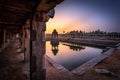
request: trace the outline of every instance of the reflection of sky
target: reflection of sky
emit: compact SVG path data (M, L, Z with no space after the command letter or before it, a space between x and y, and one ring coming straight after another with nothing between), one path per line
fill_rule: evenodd
M93 30L100 29L104 31L115 31L119 32L120 30L118 29L120 26L120 22L119 24L120 18L120 0L65 0L65 1L58 5L55 9L56 10L55 17L53 19L49 20L49 22L47 24L48 28L47 26L47 33L52 32L52 31L55 27L59 33L60 32L62 33L65 29L65 31L76 30L90 31Z
M56 62L60 64L69 69L72 69L79 66L87 61L100 54L101 54L102 50L97 48L87 47L86 45L85 49L83 49L79 51L74 51L69 48L69 46L62 45L60 42L58 49L59 49L59 50L57 54L58 55L54 55L51 50L51 47L50 42L46 42L46 54Z

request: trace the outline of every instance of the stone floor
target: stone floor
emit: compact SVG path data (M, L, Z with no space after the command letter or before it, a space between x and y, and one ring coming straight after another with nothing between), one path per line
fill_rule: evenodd
M11 40L9 45L2 51L1 50L0 57L0 80L29 80L29 63L27 62L22 61L24 60L24 53L22 53L20 49L19 42L12 40ZM79 77L76 76L68 73L69 72L66 72L56 69L52 64L47 61L47 59L45 60L46 66L46 80L79 80Z
M24 60L24 54L20 52L21 50L19 48L19 42L11 40L9 45L1 52L0 53L0 80L29 80L29 63L27 62L22 61ZM81 76L77 76L77 75L70 74L67 72L65 72L55 68L53 65L46 60L45 59L46 65L46 80L120 80L120 78L111 78L111 76L102 75L95 72L94 69L100 69L98 68L106 69L110 71L114 72L114 73L119 75L120 73L119 69L120 65L119 60L120 62L120 50L117 50L112 53L112 57L110 54L110 57L109 57L101 62L101 63L97 65L93 68L89 70L88 71L88 72Z
M14 41L15 40L11 40L9 45L2 51L1 50L0 57L0 80L26 80L27 78L28 77L24 74L23 69L25 68L23 68L26 64L22 61L24 60L23 55L25 54L16 52L17 50L16 45L19 43Z
M46 68L47 66L46 76L46 80L81 80L81 77L77 76L77 75L70 74L66 71L60 70L61 69L57 69L50 63L48 63L50 62L46 60L46 65L47 63Z

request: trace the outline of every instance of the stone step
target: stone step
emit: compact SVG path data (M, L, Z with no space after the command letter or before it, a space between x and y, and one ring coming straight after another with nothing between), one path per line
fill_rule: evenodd
M120 46L120 43L119 43L115 46Z
M78 67L71 71L73 74L80 75L84 74L87 70L93 67L99 63L101 61L110 55L114 50L114 48L112 48L110 49L102 54L101 54L87 62L81 66Z
M57 63L52 59L46 55L45 56L45 57L48 61L49 62L57 69L68 73L71 74L73 74L71 72L61 65Z

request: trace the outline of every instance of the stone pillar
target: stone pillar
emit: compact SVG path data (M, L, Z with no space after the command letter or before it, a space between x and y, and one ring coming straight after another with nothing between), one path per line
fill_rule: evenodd
M45 63L44 59L45 51L45 37L44 39L45 35L46 25L45 23L47 22L43 21L44 17L43 19L44 12L37 12L34 19L33 20L33 30L31 34L34 36L31 36L31 40L34 40L32 45L33 49L32 58L32 69L33 67L32 73L33 71L32 75L34 79L35 80L45 80L45 64L43 63ZM36 18L37 15L37 20ZM34 37L35 36L37 37Z
M21 36L22 40L22 46L21 44L22 49L21 47L22 53L24 53L24 62L25 60L25 27L23 25L22 30L22 38Z
M3 41L4 40L3 37L3 31L1 29L0 34L0 39L1 37L0 44L0 49L2 47Z
M7 32L7 36L6 34L7 38L6 36L7 44L9 44L10 40L10 32Z
M13 35L14 36L12 32L10 32L10 39L13 39Z
M8 31L6 31L6 38L5 36L6 40L5 38L6 45L8 45L10 41L9 34L10 36L10 32Z
M46 23L48 21L49 17L53 16L45 12L39 11L37 11L34 16L33 18L32 31L30 32L31 36L30 35L32 42L32 69L31 67L32 71L32 74L33 80L45 80L46 74L45 76L46 71L45 66L45 49L46 51L45 46L45 37Z
M9 39L11 39L11 34L13 33L9 32Z
M25 29L25 45L26 51L25 49L24 59L25 61L29 61L30 57L29 59L30 54L29 56L30 52L30 48L29 50L30 43L29 45L30 39L30 30L29 29Z
M24 48L25 41L24 43L25 40L24 37L25 39L25 34L24 25L22 28L22 37L21 35L22 43L22 48Z
M6 30L4 28L3 39L3 46L5 49L6 37Z

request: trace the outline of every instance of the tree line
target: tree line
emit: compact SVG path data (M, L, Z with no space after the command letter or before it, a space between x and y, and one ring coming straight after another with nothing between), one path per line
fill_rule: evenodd
M77 36L78 37L86 36L95 37L93 36L102 37L113 37L118 38L116 37L120 38L120 32L109 32L101 31L99 28L98 30L87 32L83 31L79 30L81 31L75 30L64 33L66 32L64 30L63 33L65 35L67 35L75 37Z

